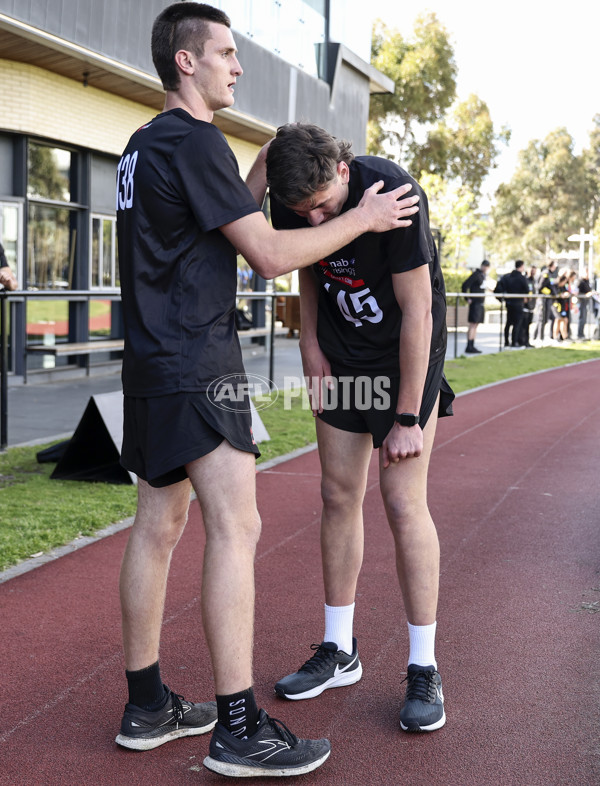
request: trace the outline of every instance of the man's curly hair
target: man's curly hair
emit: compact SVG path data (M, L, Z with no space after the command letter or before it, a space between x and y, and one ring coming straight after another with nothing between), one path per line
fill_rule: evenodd
M284 125L278 128L276 136L270 144L267 153L266 163L267 169L267 181L271 194L286 206L293 206L308 199L331 183L336 176L338 164L343 161L349 165L355 156L351 151L351 142L337 139L321 128L312 124L294 123Z

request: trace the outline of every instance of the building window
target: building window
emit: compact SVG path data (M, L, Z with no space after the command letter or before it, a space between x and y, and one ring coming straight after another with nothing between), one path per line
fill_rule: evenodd
M76 231L72 223L70 211L65 208L56 208L30 203L28 217L28 287L38 289L70 289L72 280L72 262Z
M120 287L117 257L116 228L116 221L114 217L99 215L92 215L91 236L90 283L90 289L116 289Z
M82 206L76 204L76 168L77 154L65 149L29 142L27 165L28 174L27 189L28 202L27 263L27 284L29 288L42 289L72 289L77 233L77 216Z
M73 153L67 150L29 142L28 149L28 172L27 195L31 198L39 198L63 202L72 202L72 191Z
M216 5L230 15L234 29L240 32L260 45L313 76L320 76L319 56L321 47L325 40L325 0L220 0Z

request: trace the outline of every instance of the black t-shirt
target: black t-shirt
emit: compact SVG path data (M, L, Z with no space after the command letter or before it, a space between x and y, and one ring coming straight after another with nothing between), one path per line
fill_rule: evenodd
M328 359L344 367L378 373L398 374L399 364L398 349L402 314L393 291L392 274L410 270L428 264L432 288L432 307L433 325L430 355L430 364L444 358L446 349L445 288L436 248L429 227L427 197L411 176L392 161L377 157L359 156L350 163L349 195L342 212L354 207L359 203L365 190L378 180L384 180L384 191L390 191L407 182L414 185L410 195L420 194L420 211L412 217L412 226L382 233L365 233L348 245L314 265L313 269L319 281L318 337L319 345ZM274 226L279 229L305 227L308 223L272 197L271 212Z
M484 271L480 269L476 269L471 274L462 284L461 288L462 292L466 293L468 292L474 294L483 294L485 290L483 285L486 277L486 275ZM476 302L480 302L483 306L483 300L476 299Z
M180 108L159 115L132 135L118 166L116 199L120 273L125 331L125 346L122 377L125 395L150 397L179 392L204 390L214 380L225 374L244 372L234 318L237 275L236 250L217 228L260 209L240 176L236 159L222 134L213 124L197 120Z
M526 277L518 270L516 269L502 277L503 285L503 291L509 294L529 294L529 286ZM523 308L524 300L520 298L508 298L506 301L506 307L510 310L519 310Z

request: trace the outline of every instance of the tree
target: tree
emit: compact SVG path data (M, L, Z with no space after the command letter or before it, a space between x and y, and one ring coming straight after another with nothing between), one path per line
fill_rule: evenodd
M482 230L482 219L475 208L476 198L473 192L456 181L447 181L435 173L422 172L420 182L428 198L430 221L431 226L438 229L441 235L441 261L444 266L462 267L467 255L470 243Z
M472 192L476 197L480 196L483 182L490 171L495 167L501 143L507 143L510 138L510 132L506 127L496 134L487 104L473 94L466 100L455 104L448 118L438 122L428 135L425 144L419 145L414 141L410 147L411 170L417 173L425 171L456 181Z
M392 146L395 158L402 160L408 145L413 141L417 125L435 122L447 109L455 99L457 69L448 33L434 13L417 17L413 41L406 40L397 30L390 30L380 19L374 27L371 62L374 66L393 80L396 87L394 94L376 94L371 98L368 138L368 150L370 154L385 155L386 144Z
M596 114L593 119L593 127L590 133L590 143L588 148L584 149L582 155L586 181L586 196L589 206L589 214L588 223L584 225L586 229L591 229L595 237L594 247L596 254L600 256L600 114Z
M426 172L456 181L477 199L480 195L482 184L489 171L495 166L500 144L509 140L510 133L506 128L496 133L487 105L474 94L453 106L451 113L446 116L455 99L457 69L448 33L434 13L417 18L413 41L406 40L397 30L390 30L380 20L375 24L372 48L372 64L395 82L395 94L379 94L371 97L367 147L369 154L392 156L417 177Z
M565 128L559 128L546 136L544 140L534 140L520 153L518 166L510 182L499 187L496 193L496 203L493 208L490 238L491 248L506 257L521 257L539 260L545 258L551 250L559 252L567 247L567 237L587 225L589 213L589 183L584 164L584 159L575 155L573 139Z

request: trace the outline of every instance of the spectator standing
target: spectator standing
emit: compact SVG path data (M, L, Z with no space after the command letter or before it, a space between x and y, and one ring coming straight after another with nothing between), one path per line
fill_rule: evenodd
M546 324L550 319L550 337L553 336L554 313L552 305L552 301L548 296L556 294L557 264L553 259L542 271L538 293L547 296L538 300L537 321L534 333L534 340L544 341L545 329Z
M577 294L579 309L578 328L577 339L585 339L585 327L588 315L588 308L592 292L592 288L589 281L589 276L586 270L584 272L577 283Z
M567 334L570 340L574 340L573 331L573 322L575 315L575 311L574 307L577 303L577 295L578 291L577 280L577 274L574 270L567 273L567 282L568 290L571 296L569 299L568 326Z
M520 334L520 341L521 345L527 348L531 347L530 336L530 330L536 305L536 298L531 296L537 291L537 267L532 265L526 279L528 286L528 290L530 297L525 300L524 305L524 312Z
M566 341L569 337L568 331L569 325L569 318L571 302L571 293L569 287L569 278L568 274L563 272L559 275L556 285L556 299L553 303L554 319L552 336L554 341Z
M506 298L506 322L504 330L505 347L511 347L516 348L521 346L521 327L524 316L524 298L512 298ZM516 260L514 269L510 273L503 275L496 288L496 292L514 295L523 294L529 294L529 287L524 272L524 260Z
M0 285L4 286L5 289L12 292L18 288L18 282L8 263L4 248L0 242Z
M468 324L466 353L480 353L481 351L475 347L474 343L478 327L484 320L484 297L473 297L467 299L469 305L468 314ZM483 295L485 292L485 281L490 265L489 261L483 260L479 268L473 271L469 277L464 281L461 287L461 292L477 295Z

